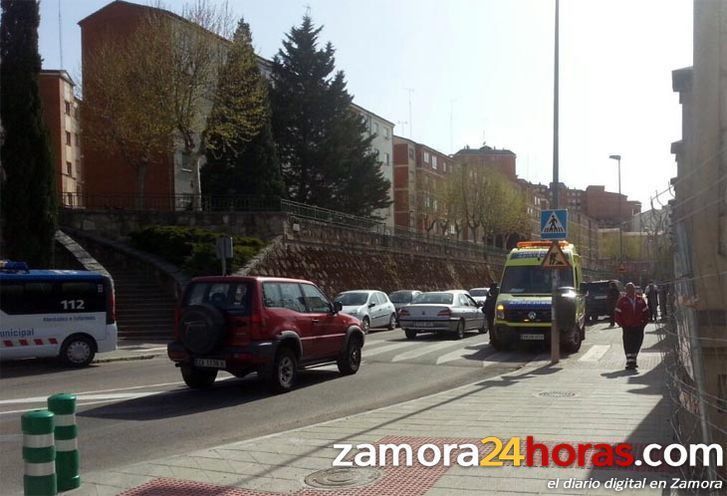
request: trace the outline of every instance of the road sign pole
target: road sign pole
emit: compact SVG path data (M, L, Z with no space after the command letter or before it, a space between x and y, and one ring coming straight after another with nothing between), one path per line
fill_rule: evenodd
M552 276L551 278L552 282L551 291L552 289L551 304L551 364L557 364L560 359L560 342L557 321L556 298L558 290L559 269L555 268L551 270ZM553 249L557 249L558 241L553 241Z

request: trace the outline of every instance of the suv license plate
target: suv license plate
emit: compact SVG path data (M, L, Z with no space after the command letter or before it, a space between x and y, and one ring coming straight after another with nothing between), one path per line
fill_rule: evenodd
M541 334L521 334L521 340L532 340L536 341L537 340L543 340L545 339L545 335Z
M194 361L194 365L198 367L213 368L223 369L226 368L226 360L215 359L197 358Z

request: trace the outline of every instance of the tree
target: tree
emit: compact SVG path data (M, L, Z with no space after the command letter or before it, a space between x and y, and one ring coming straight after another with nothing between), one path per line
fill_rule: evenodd
M90 145L121 157L133 170L136 180L137 208L143 208L146 176L150 164L171 152L174 127L171 63L168 55L171 50L171 36L168 23L160 13L152 12L143 18L131 35L123 39L113 38L106 39L84 58L84 98L81 104L82 127L84 140Z
M2 0L2 25L0 30L0 116L4 129L4 139L0 152L5 175L2 198L3 239L8 257L27 261L36 266L49 266L57 220L57 196L48 133L43 122L38 79L41 68L41 60L38 50L38 38L39 14L37 1L15 0Z
M371 215L374 210L388 207L391 202L388 194L390 183L383 176L376 153L371 149L372 136L367 136L363 119L351 108L352 98L347 91L343 72L339 71L332 75L335 65L333 46L329 43L322 49L318 49L318 36L322 28L315 28L310 17L305 16L300 27L293 27L283 42L283 47L273 61L271 98L273 114L273 130L288 195L292 200L314 204L359 215Z
M212 112L207 122L206 141L206 164L201 170L203 191L207 194L237 195L282 196L283 187L279 164L272 136L271 121L267 83L261 75L253 48L249 25L240 19L224 67L221 72Z
M95 147L119 154L136 171L137 193L143 200L146 173L150 164L163 157L169 157L175 148L181 148L185 165L192 169L193 190L197 205L200 191L199 172L205 153L204 133L217 86L219 69L223 66L229 42L223 35L228 34L229 14L225 7L216 7L202 0L184 8L180 17L158 7L150 9L139 20L133 31L124 37L110 37L98 45L84 59L84 80L83 125L84 139Z

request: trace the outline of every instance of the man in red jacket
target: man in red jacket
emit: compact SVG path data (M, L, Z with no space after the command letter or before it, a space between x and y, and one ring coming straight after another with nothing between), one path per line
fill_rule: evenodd
M650 314L648 306L645 300L640 296L636 294L634 283L628 283L626 286L626 295L620 298L617 303L615 310L615 316L617 324L622 327L623 344L626 357L626 369L632 370L637 368L637 363L636 358L643 342L644 334L644 330L650 318Z

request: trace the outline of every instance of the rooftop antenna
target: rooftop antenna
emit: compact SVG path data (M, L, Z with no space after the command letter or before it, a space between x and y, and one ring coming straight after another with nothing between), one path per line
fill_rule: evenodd
M64 70L63 57L62 28L61 5L61 0L58 0L58 25L59 41L60 63L60 68Z
M408 121L400 121L398 120L397 119L396 124L403 127L404 125L408 124ZM403 137L403 130L401 134Z
M412 139L412 121L413 123L412 114L412 100L411 100L414 89L412 88L405 88L406 91L408 91L409 97L408 101L409 109L409 138Z

